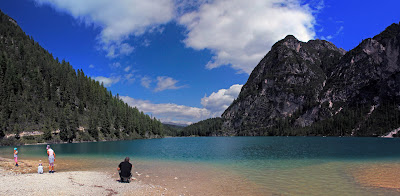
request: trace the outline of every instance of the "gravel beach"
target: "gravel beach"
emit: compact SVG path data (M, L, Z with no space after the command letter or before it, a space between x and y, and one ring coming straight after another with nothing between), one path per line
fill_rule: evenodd
M130 183L119 183L117 177L105 172L91 171L72 171L40 174L32 173L36 167L32 166L33 164L28 161L20 162L20 167L15 167L13 164L13 160L9 159L0 158L0 195L177 195L163 187L144 183L139 180L134 180Z
M116 181L116 179L104 173L88 171L75 171L71 172L63 172L51 174L47 173L43 174L17 174L3 173L0 180L1 187L0 190L0 195L114 195L118 194L125 195L161 195L169 193L165 189L135 181L128 183L120 183Z
M45 174L37 174L37 164L40 162L36 158L19 160L19 167L15 167L13 159L0 158L0 195L109 195L216 195L265 195L265 192L259 192L260 188L256 185L236 175L224 172L217 169L212 169L194 164L184 164L177 166L177 163L154 163L150 166L146 164L136 164L133 173L134 179L129 183L119 183L116 168L107 168L106 166L101 170L84 170L92 167L85 161L80 162L76 160L60 159L56 161L56 173L48 173L47 163L43 161Z

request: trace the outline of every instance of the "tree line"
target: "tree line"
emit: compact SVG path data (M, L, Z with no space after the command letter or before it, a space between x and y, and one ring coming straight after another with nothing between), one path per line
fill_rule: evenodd
M39 131L45 133L35 140L45 141L58 140L67 142L78 141L94 141L158 137L163 135L163 127L160 121L145 114L134 107L129 106L120 99L118 94L115 96L100 83L88 76L81 70L75 70L69 62L56 58L31 37L26 35L19 26L9 21L9 17L0 11L0 138L10 134L15 134L15 139L20 140L20 134L25 131Z
M221 128L222 130L223 119L219 117L215 117L217 118L212 118L197 122L190 125L180 130L177 134L177 136L218 136L223 134Z

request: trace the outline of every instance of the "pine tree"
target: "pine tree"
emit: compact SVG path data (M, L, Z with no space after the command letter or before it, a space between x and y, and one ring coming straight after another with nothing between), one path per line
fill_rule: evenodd
M97 142L99 139L99 138L97 126L97 119L93 117L91 118L90 119L89 127L88 131L91 137L93 137Z
M115 97L103 85L84 74L83 70L74 70L70 63L65 60L60 60L44 49L30 36L26 35L21 29L8 21L8 17L0 11L0 59L0 103L0 135L27 130L36 130L43 131L45 140L51 139L51 129L60 127L60 138L64 141L72 141L76 136L76 129L80 126L89 127L90 134L95 140L99 140L98 127L102 127L101 131L107 139L138 137L145 137L146 133L153 134L160 134L156 119L150 119L144 114L120 100L119 95ZM13 127L19 126L18 131Z

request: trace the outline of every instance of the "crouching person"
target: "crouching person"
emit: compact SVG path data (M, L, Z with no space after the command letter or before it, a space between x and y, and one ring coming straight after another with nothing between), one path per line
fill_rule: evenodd
M129 157L126 157L124 161L120 163L117 169L119 173L120 177L120 182L125 182L129 183L132 176L131 172L132 168L132 164L128 161L130 161Z

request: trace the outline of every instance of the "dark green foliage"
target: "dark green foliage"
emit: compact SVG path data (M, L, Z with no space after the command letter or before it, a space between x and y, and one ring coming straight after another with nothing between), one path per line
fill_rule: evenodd
M394 101L386 101L377 107L369 116L372 106L371 104L362 104L350 105L341 110L338 114L326 119L315 122L311 126L301 127L295 125L295 120L299 117L298 114L303 113L300 111L289 118L279 118L274 121L276 121L274 126L267 128L248 126L243 125L242 128L237 135L242 136L249 136L253 135L260 136L370 136L374 137L383 135L389 131L400 127L400 110Z
M169 136L174 136L172 137L181 136L182 134L182 132L184 128L183 126L173 125L167 124L163 124L163 129L164 135Z
M183 128L184 129L180 132L180 136L213 136L222 135L222 127L223 119L218 117L216 118L212 118L197 122L188 126Z
M0 140L0 146L17 146L21 145L21 141L14 138L15 137L11 137L9 138L5 138Z
M36 131L45 132L42 139L47 140L58 139L68 142L72 142L79 136L78 140L109 140L154 137L163 134L161 122L146 115L120 100L119 96L115 96L102 85L89 77L81 70L75 70L67 61L56 58L23 32L19 26L9 22L9 17L0 11L0 134L0 138L8 134L16 134L16 139L24 131ZM51 133L57 129L61 130L56 139Z
M2 139L5 135L3 131L4 130L0 130L0 139Z
M51 130L47 128L44 130L43 139L46 141L48 141L52 139L52 137Z
M89 134L94 140L98 141L99 139L97 124L97 119L96 121L95 117L91 117L90 120L89 128L88 130Z
M375 136L377 134L382 135L388 132L388 130L390 131L400 127L400 110L399 105L397 105L395 101L385 101L376 108L371 114L360 127L360 130L356 133L359 135Z

